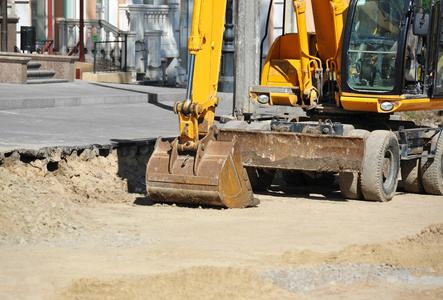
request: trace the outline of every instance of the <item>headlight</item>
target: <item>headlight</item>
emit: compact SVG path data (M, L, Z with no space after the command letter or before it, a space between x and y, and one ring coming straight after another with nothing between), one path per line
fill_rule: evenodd
M265 94L262 94L258 96L257 99L259 103L264 104L268 104L270 99L269 100L269 96Z
M390 111L394 108L394 104L391 102L387 101L380 103L380 108L384 111Z

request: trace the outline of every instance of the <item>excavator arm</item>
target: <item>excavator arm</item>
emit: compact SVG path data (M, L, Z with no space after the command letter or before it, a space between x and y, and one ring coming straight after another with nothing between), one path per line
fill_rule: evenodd
M174 112L179 115L180 131L180 139L179 144L182 149L196 150L198 140L208 134L210 126L213 126L215 108L218 104L217 90L223 37L224 22L226 7L226 0L218 1L205 1L199 0L194 2L193 17L192 21L191 34L189 39L188 48L191 59L186 101L178 102L174 105Z
M194 4L191 34L189 39L188 48L191 58L186 100L174 104L174 111L179 117L179 137L172 142L159 137L147 166L146 180L148 196L154 202L178 203L235 208L251 206L258 204L258 200L254 199L247 173L242 164L240 152L236 150L233 142L216 140L218 129L213 125L215 108L218 104L217 92L226 6L226 0L195 0Z

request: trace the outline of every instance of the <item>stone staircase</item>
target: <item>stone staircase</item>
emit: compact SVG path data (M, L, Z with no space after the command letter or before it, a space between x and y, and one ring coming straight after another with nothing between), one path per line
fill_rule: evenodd
M55 79L54 76L56 72L52 71L40 70L41 64L41 63L30 61L32 62L28 62L27 67L27 84L35 84L54 83L58 83L69 82L69 80L63 79Z

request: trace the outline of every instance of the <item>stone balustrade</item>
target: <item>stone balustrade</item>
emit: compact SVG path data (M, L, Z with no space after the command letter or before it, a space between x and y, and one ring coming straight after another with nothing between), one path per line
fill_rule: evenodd
M108 61L112 61L118 67L124 67L125 60L120 59L125 55L120 42L124 41L126 36L128 39L128 56L131 52L129 50L133 37L130 32L125 32L103 20L84 20L86 41L84 42L85 48L85 59L92 62L94 58L94 34L97 38L96 42L105 42L116 41L116 43L111 43L97 44L97 59L99 60L104 59ZM67 55L78 43L80 26L78 19L58 19L59 31L59 50L63 55ZM134 69L134 65L130 64L131 59L128 59L128 70Z
M174 87L177 83L177 77L179 73L183 78L183 70L179 70L179 55L178 46L175 35L178 16L178 3L171 3L167 5L155 4L128 4L119 6L120 16L120 22L122 30L130 31L135 33L135 67L137 72L141 73L145 73L145 80L151 80L155 81L159 78L167 78L167 84ZM158 64L160 60L163 64L160 72ZM160 31L160 39L157 38ZM160 42L160 46L155 44Z
M85 58L92 61L94 44L93 37L97 34L97 41L115 41L127 38L127 70L136 73L145 73L144 79L152 81L163 81L166 77L168 85L174 86L178 83L182 85L186 72L179 67L179 59L178 42L175 35L178 25L178 3L171 3L167 5L155 4L131 4L119 5L120 29L103 20L85 20ZM62 55L66 55L77 45L79 34L79 20L71 19L61 19L58 21L59 27L59 48ZM124 62L119 60L126 55L125 50L121 49L118 43L110 43L108 44L96 44L101 46L97 49L98 59L112 60L124 67Z

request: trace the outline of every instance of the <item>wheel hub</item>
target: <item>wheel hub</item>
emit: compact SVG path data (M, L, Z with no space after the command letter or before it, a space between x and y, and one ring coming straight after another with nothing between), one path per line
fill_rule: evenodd
M388 185L390 181L392 167L392 154L390 150L388 150L385 154L385 156L383 160L383 183L384 185Z

